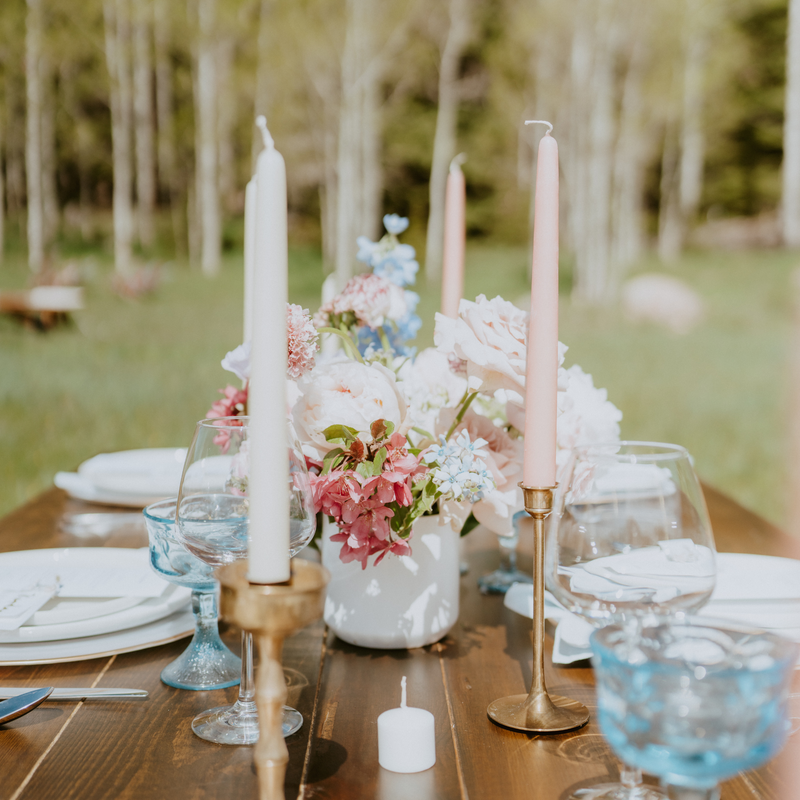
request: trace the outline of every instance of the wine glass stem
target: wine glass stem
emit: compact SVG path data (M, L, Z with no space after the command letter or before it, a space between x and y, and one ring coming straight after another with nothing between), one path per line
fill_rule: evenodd
M255 702L255 686L253 676L253 638L252 634L242 630L242 667L241 680L239 688L238 703L255 712L256 707Z
M693 788L668 785L667 789L669 800L720 800L720 793L718 785L711 788Z
M499 536L498 539L500 547L500 571L508 573L515 572L517 567L517 557L516 550L518 542L518 535L510 536Z
M642 773L640 769L636 768L631 768L624 764L620 764L620 782L625 788L632 789L641 785L642 781Z

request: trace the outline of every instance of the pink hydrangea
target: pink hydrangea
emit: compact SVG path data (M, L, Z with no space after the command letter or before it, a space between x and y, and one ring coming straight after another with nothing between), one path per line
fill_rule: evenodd
M342 321L349 327L353 325L363 325L376 329L384 325L387 320L399 320L406 316L408 309L403 289L385 278L371 273L363 273L351 279L340 294L321 306L314 318L317 327L338 326Z
M318 348L318 335L307 309L295 304L287 304L288 367L288 375L293 379L297 380L314 367L316 352Z

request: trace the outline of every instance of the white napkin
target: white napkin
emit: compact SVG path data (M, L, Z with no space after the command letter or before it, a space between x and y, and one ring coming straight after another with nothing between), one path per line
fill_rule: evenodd
M717 554L717 584L711 599L697 616L722 619L763 628L800 642L800 560L745 554ZM544 617L557 623L553 652L553 663L566 664L590 657L589 636L594 628L588 622L564 609L550 593L546 591ZM504 597L506 607L528 618L533 617L533 587L529 584L514 584Z

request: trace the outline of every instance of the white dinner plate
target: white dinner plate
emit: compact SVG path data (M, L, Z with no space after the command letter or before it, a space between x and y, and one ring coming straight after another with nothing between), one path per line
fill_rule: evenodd
M139 496L160 496L167 497L177 495L186 454L186 448L149 448L100 454L82 463L78 469L78 474L91 482L96 489L111 494L131 494Z
M115 571L122 581L127 576L133 586L152 596L94 597L54 597L17 630L0 631L0 643L51 641L98 635L135 627L166 617L185 606L190 600L191 590L168 583L150 569L148 548L58 548L0 553L0 575L19 575L23 570L40 575L46 582L56 569L63 581L68 582L71 571L96 572L99 577Z
M118 492L117 493L100 490L88 479L77 473L57 472L54 478L55 486L67 492L72 498L86 502L114 506L121 506L140 509L171 496L167 494L149 495L141 495Z
M13 643L0 644L0 666L27 665L78 661L135 651L168 643L192 634L195 628L194 615L189 610L176 612L165 618L123 631L82 638L51 642Z
M738 602L800 600L800 560L787 558L752 554L718 553L716 586L711 599L711 603Z

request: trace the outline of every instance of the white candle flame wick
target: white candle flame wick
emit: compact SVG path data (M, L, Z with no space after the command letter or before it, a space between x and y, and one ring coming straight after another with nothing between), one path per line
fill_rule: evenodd
M266 148L274 148L274 141L267 127L266 117L263 114L256 117L256 125L261 131L263 141Z
M454 157L451 161L449 169L450 173L455 173L459 169L462 164L466 162L467 158L467 153L460 153Z
M526 125L537 124L543 124L548 126L548 130L546 131L545 135L549 135L553 129L553 125L549 121L543 120L526 120L524 124Z
M401 708L407 708L407 679L404 675L401 681Z

